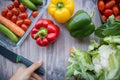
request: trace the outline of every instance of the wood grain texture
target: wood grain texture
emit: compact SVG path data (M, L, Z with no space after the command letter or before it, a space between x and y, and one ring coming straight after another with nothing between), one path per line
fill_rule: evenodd
M90 39L95 39L97 38L93 36L95 35L92 35L81 40L78 40L71 37L65 26L67 25L65 24L60 24L55 21L48 13L47 10L46 10L43 15L43 18L47 18L53 20L55 24L56 24L60 27L60 31L61 31L60 35L56 42L53 43L48 46L43 48L36 45L35 41L31 39L31 37L29 34L28 36L22 45L16 49L13 50L13 52L17 52L16 53L21 55L29 59L34 62L40 60L42 60L44 64L43 65L46 71L46 73L44 77L44 80L65 80L66 67L68 58L69 56L69 50L71 47L80 48L82 50L86 50ZM1 56L0 57L0 80L9 80L9 79L15 72L18 68L22 66L22 64L15 64L9 61ZM97 10L96 5L92 3L92 0L74 0L75 2L75 12L80 9L82 9L86 10L90 15L93 10L95 13L93 19L93 21L97 27L98 26L101 24L99 14ZM4 0L0 0L0 10L7 6L7 4L10 4L8 0L8 2L4 2Z

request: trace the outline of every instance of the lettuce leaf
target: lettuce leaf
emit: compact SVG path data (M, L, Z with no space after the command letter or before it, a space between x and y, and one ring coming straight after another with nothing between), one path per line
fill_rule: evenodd
M69 62L67 68L66 78L68 79L72 77L70 76L74 76L76 78L80 77L81 79L90 80L95 80L94 76L93 67L90 55L85 51L81 51L78 49L79 50L75 49L74 48L74 52L70 55L70 57L68 61Z
M97 42L93 40L91 40L91 44L89 46L87 51L81 51L78 49L74 49L74 51L70 56L69 60L67 61L69 62L67 68L66 78L69 79L72 77L76 78L74 79L81 78L83 80L119 80L120 78L120 36L108 36L110 37L106 37L101 39Z

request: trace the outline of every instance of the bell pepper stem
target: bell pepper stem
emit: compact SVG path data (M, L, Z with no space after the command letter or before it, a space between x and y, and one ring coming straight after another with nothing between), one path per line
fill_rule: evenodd
M94 12L93 10L90 16L92 19L94 15Z
M42 38L45 38L47 36L48 32L46 28L42 27L43 28L40 28L38 32L35 34L34 38L37 38L38 36Z
M62 2L58 2L56 5L58 10L59 9L60 9L64 7L64 3Z

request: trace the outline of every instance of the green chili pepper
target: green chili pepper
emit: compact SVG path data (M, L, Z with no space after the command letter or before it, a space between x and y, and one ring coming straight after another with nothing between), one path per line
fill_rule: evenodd
M18 42L18 37L11 31L2 24L0 24L0 32L4 33L5 35L9 37L9 38L15 42Z
M28 8L32 10L37 10L37 8L34 3L33 3L29 0L20 0L20 2Z
M81 10L77 11L77 12L71 19L68 23L67 26L67 28L71 35L76 38L81 38L85 37L89 35L95 30L95 26L92 22L92 20L90 16L89 17L88 13L83 10Z

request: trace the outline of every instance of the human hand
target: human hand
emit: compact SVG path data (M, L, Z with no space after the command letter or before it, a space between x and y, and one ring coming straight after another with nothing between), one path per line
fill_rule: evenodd
M35 73L34 72L35 70L39 68L42 64L42 62L38 61L40 62L37 62L32 65L28 68L27 68L24 66L18 69L15 74L14 74L10 80L42 80L42 78L38 75Z

